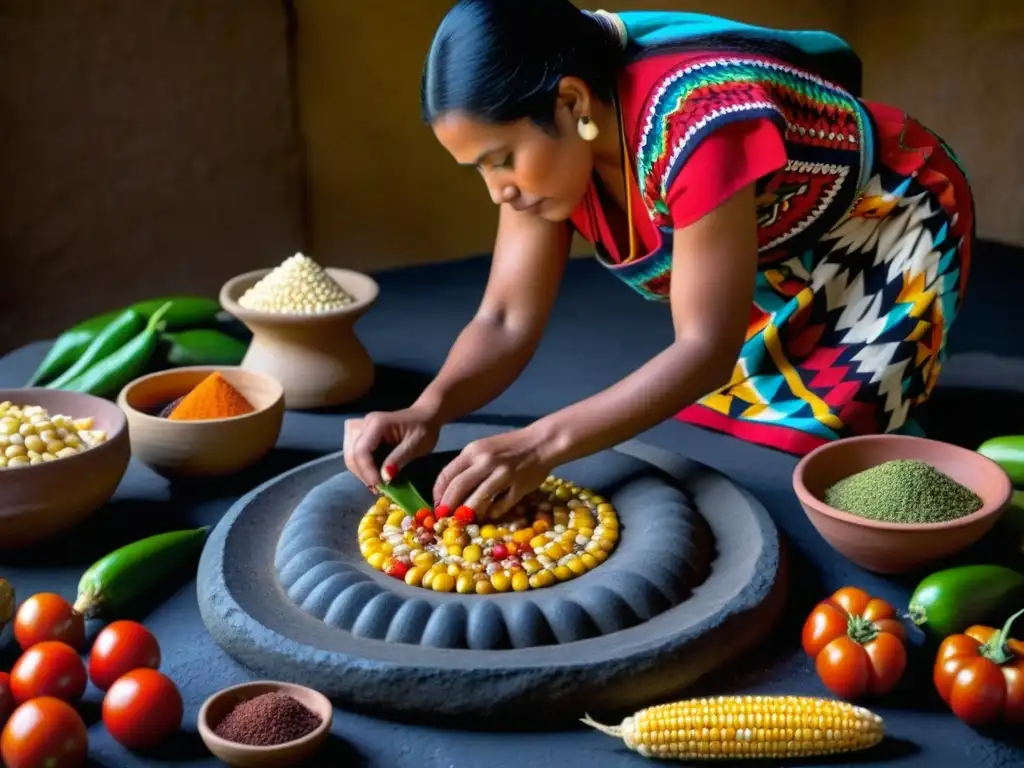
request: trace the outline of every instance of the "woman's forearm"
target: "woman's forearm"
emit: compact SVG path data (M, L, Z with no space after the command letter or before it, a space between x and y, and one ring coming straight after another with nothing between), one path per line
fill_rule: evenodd
M508 327L499 320L478 316L466 326L457 339L437 377L430 383L415 403L415 407L425 410L437 423L444 424L456 420L482 407L502 394L518 377L529 363L539 343L539 334Z
M550 454L545 459L554 466L566 463L615 446L661 423L703 396L727 383L735 360L711 345L684 340L676 342L623 380L595 395L551 414L534 423L531 427L544 437L543 443Z

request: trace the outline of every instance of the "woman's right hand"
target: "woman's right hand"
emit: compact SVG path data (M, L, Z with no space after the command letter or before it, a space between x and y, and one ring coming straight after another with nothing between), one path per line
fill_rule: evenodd
M347 468L371 489L375 489L382 482L391 482L408 462L431 452L437 443L440 427L429 415L414 407L391 412L373 412L360 419L350 419L345 422L344 437L344 457ZM381 466L377 466L372 455L382 445L389 445L394 447Z

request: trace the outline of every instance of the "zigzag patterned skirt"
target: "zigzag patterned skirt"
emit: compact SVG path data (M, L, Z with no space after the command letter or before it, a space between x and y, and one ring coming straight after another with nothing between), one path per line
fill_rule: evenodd
M944 361L948 333L960 308L967 280L974 229L972 198L968 182L954 154L939 138L900 111L869 104L876 122L878 153L872 178L846 216L815 242L770 258L758 276L755 305L745 344L728 385L679 413L677 419L799 455L838 438L865 434L918 432L913 413L932 393Z

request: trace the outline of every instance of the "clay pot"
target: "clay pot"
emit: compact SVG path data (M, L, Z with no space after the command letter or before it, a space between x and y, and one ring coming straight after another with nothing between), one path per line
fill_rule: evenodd
M241 768L279 767L297 765L310 759L322 746L329 734L333 717L333 706L327 698L318 692L303 686L281 682L259 681L229 687L211 696L203 703L198 716L198 731L203 741L212 754L229 765ZM321 717L321 724L314 731L299 739L276 746L249 746L225 740L216 735L215 730L234 707L240 703L270 692L278 692L292 697Z
M220 301L225 311L236 317L252 331L253 338L242 364L244 369L268 374L281 382L285 393L285 404L288 409L307 409L340 405L354 400L366 394L374 383L374 363L355 334L354 325L376 301L379 291L377 283L368 275L344 269L326 268L326 273L357 301L347 307L313 315L289 315L248 310L238 305L238 299L252 286L273 270L266 269L243 274L227 282L220 291Z
M851 561L870 571L883 574L907 573L959 552L978 541L994 526L1010 500L1012 487L1008 476L999 465L974 451L938 441L909 436L871 435L840 440L821 446L805 456L796 466L793 477L794 490L811 523L832 547ZM974 513L953 521L929 524L905 524L873 521L835 509L823 501L826 490L840 480L890 460L919 460L925 462L972 491L982 499L983 506Z
M118 396L118 404L127 416L130 425L132 452L137 459L165 478L173 480L227 476L253 465L273 449L279 436L284 416L283 390L280 384L269 376L232 367L196 366L161 371L141 377L127 385ZM251 413L229 418L197 421L172 421L153 414L172 401L186 394L213 372L218 372L250 402L256 410Z
M95 429L103 430L107 436L106 442L79 454L47 463L13 469L0 469L0 550L12 550L34 545L65 531L87 519L110 499L116 490L127 468L131 456L128 424L122 411L112 403L94 396L67 391L38 388L0 390L0 402L9 401L19 406L36 405L43 407L53 416L60 414L76 418L93 417Z

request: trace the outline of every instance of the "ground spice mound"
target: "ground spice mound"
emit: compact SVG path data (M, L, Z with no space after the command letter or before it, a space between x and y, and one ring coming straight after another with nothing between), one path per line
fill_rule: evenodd
M893 460L868 469L837 482L826 491L825 500L832 507L851 514L878 521L911 524L945 522L958 519L977 511L982 505L982 501L976 494L925 462L914 460Z
M234 708L214 730L216 735L231 742L251 746L273 746L296 740L310 733L322 724L322 718L291 696L275 692L270 692L240 703Z
M208 420L235 417L253 412L255 409L247 399L218 372L214 372L207 377L181 400L167 418L171 420L186 421Z
M238 301L239 305L249 310L287 314L313 314L335 310L348 306L355 301L321 266L311 259L301 254L295 254L247 290Z

